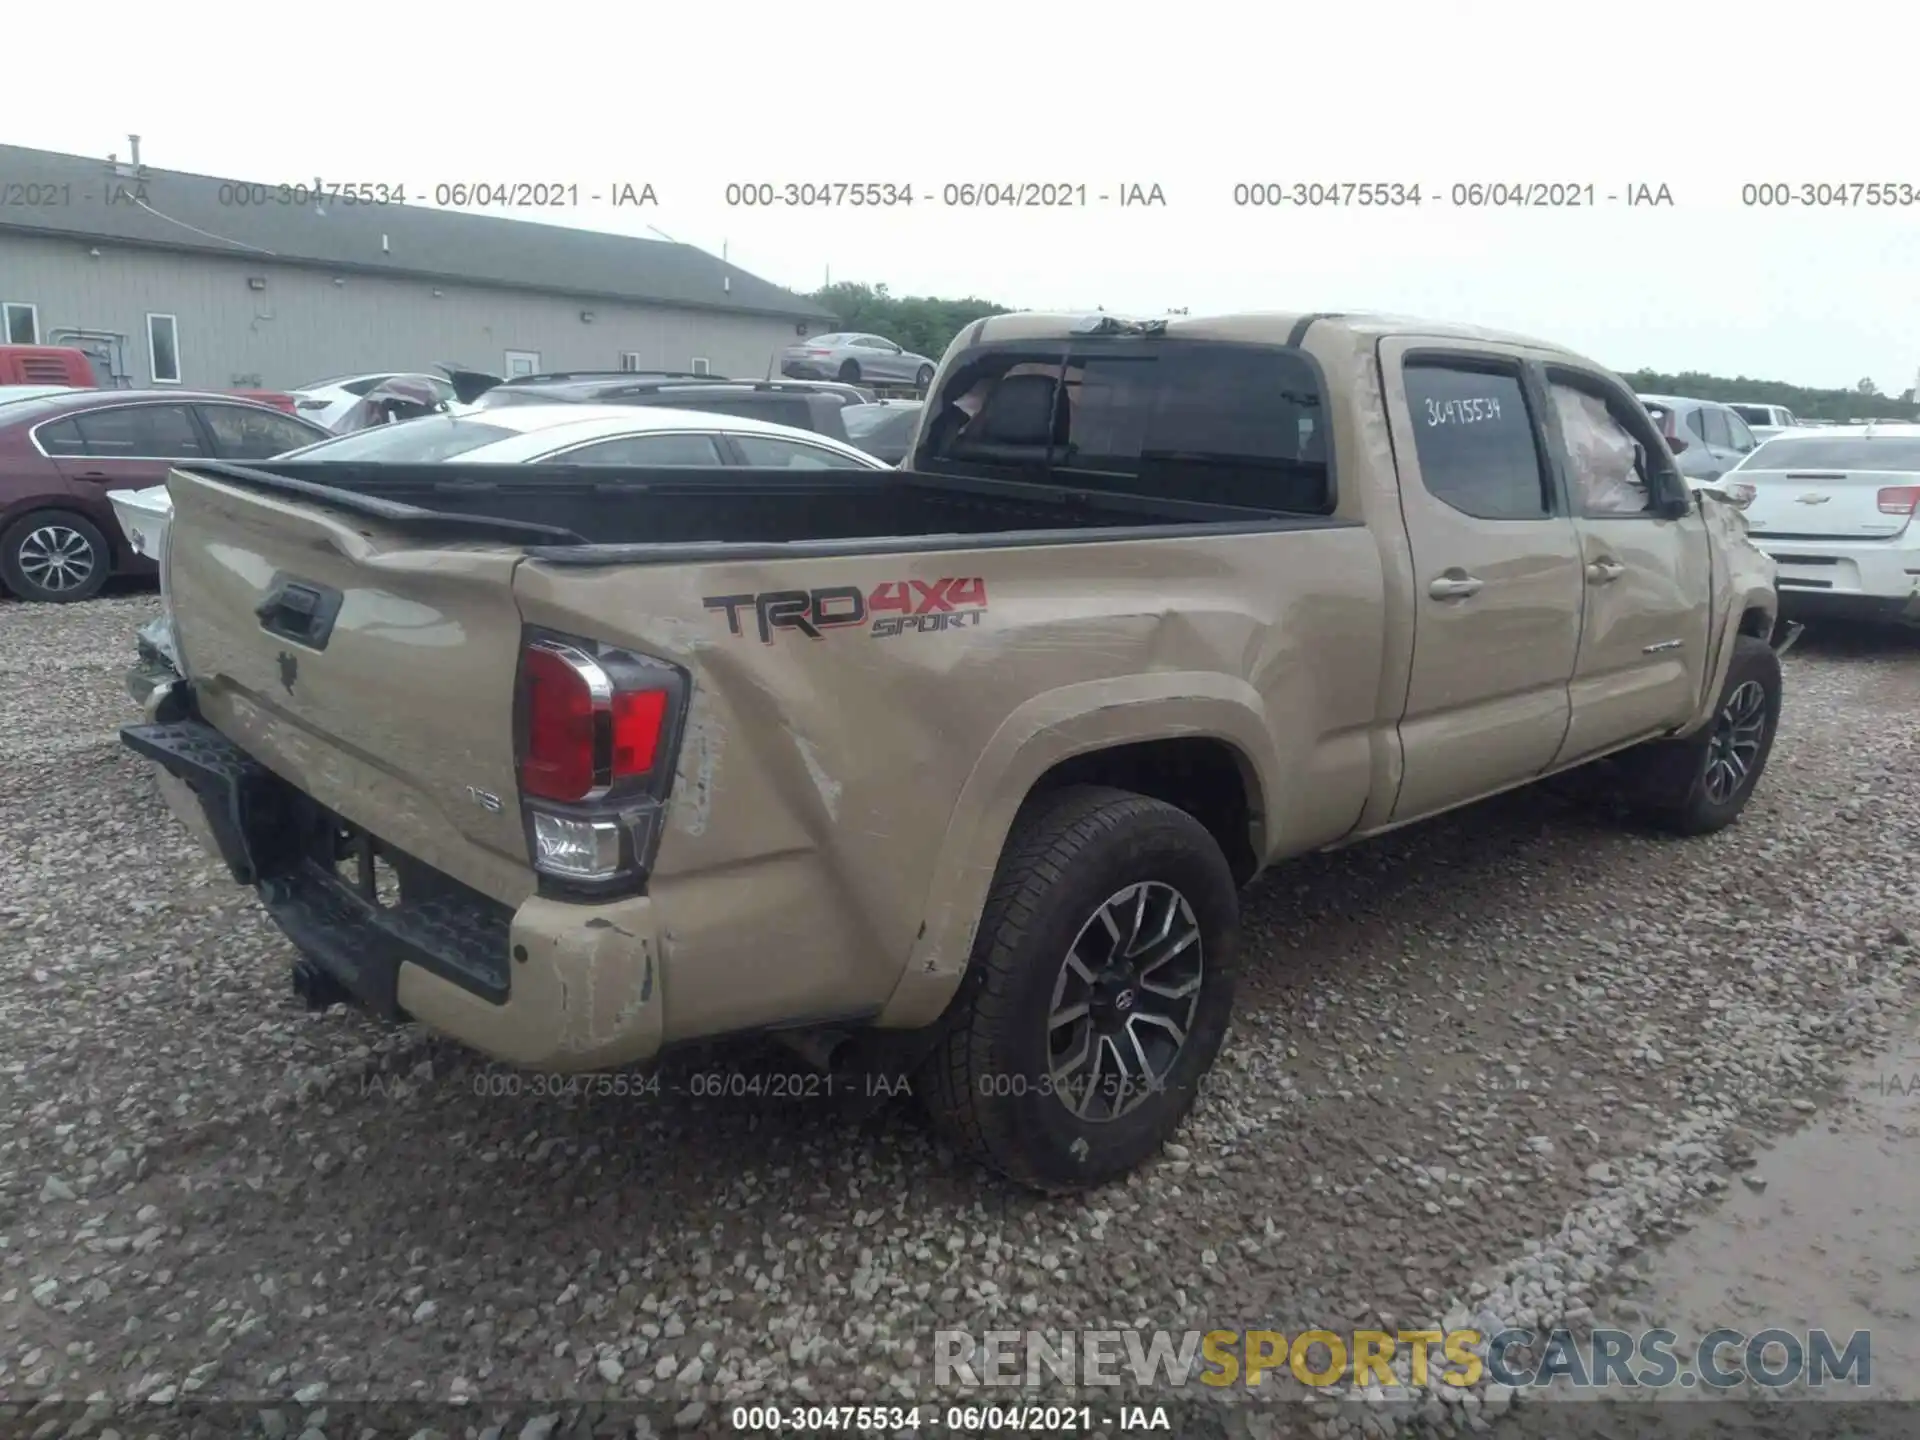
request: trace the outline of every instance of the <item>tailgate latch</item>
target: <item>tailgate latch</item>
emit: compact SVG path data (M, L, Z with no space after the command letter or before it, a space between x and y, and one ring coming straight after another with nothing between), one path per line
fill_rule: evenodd
M308 582L276 576L265 598L257 605L255 610L264 631L317 651L325 649L343 601L342 592Z

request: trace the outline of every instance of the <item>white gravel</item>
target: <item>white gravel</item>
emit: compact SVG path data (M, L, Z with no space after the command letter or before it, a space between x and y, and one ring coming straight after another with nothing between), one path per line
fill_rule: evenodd
M1282 1329L1579 1323L1600 1303L1620 1263L1690 1222L1760 1136L1805 1122L1851 1053L1878 1043L1920 986L1920 915L1912 876L1920 818L1920 643L1810 637L1788 661L1787 716L1768 776L1742 824L1703 842L1660 841L1569 798L1530 791L1366 847L1289 866L1256 887L1236 1030L1188 1132L1157 1166L1082 1202L1048 1203L1009 1190L938 1151L901 1103L862 1118L825 1105L475 1093L490 1069L449 1043L346 1013L304 1014L287 990L287 944L164 812L143 766L117 744L132 633L157 603L135 594L74 606L0 609L0 1353L0 1400L40 1404L24 1434L73 1403L244 1401L255 1433L478 1433L516 1403L507 1437L550 1415L555 1438L633 1422L711 1427L734 1401L897 1404L1066 1397L936 1393L931 1364L934 1330L1131 1326ZM1483 1428L1510 1400L1384 1393L1313 1419L1316 1431ZM1182 1432L1287 1433L1306 1413L1191 1389L1136 1397L1180 1407ZM471 1422L421 1416L402 1430L355 1404L458 1399ZM93 1422L133 1439L147 1430L116 1417Z

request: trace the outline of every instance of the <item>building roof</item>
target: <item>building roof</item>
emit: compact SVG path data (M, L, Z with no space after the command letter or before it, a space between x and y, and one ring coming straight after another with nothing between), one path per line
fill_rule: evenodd
M690 245L426 207L411 190L406 204L222 204L220 191L233 180L122 163L118 168L103 158L0 145L0 172L15 195L50 187L61 203L0 207L0 232L14 231L373 273L648 304L812 320L834 319L830 311ZM266 191L293 177L276 177Z

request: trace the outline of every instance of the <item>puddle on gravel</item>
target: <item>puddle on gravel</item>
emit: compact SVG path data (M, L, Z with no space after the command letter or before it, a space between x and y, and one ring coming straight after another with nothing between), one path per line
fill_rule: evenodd
M1820 1397L1837 1400L1920 1400L1920 1017L1917 1012L1894 1047L1851 1068L1840 1096L1800 1131L1757 1149L1753 1166L1737 1173L1721 1206L1644 1260L1633 1299L1643 1317L1628 1328L1651 1324L1697 1339L1721 1327L1752 1335L1772 1327L1800 1333L1824 1328L1841 1352L1855 1331L1871 1332L1871 1390L1830 1382ZM1723 1364L1739 1360L1737 1347L1720 1351ZM1706 1398L1716 1392L1696 1385L1683 1393Z

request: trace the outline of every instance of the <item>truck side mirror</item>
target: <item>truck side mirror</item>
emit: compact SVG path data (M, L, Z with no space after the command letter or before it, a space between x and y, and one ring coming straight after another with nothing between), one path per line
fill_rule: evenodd
M1655 470L1650 478L1649 484L1652 495L1651 512L1659 518L1676 519L1685 517L1693 508L1693 494L1685 478L1676 470L1665 468Z

